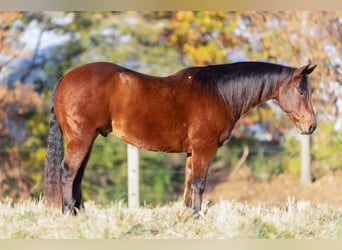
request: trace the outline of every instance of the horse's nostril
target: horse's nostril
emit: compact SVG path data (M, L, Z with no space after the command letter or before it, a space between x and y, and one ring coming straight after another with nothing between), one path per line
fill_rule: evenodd
M316 127L313 123L312 126L311 124L309 128L309 132L311 135L314 131Z

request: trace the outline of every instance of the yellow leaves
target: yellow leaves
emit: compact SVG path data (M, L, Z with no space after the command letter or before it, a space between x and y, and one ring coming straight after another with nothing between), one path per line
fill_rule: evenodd
M197 47L189 46L187 43L184 47L184 50L188 56L191 61L196 65L203 65L212 64L223 63L225 60L225 54L223 50L218 50L215 46L208 44L210 45L204 46L206 45L201 45Z
M35 154L36 158L36 160L44 162L46 157L46 153L47 153L45 148L39 148L36 152Z
M172 34L171 33L170 38L171 43L176 44L178 40L178 36L174 34Z
M200 12L184 11L180 11L175 14L171 21L172 22L170 38L171 43L176 44L184 53L192 65L201 65L221 63L227 62L225 51L223 44L226 37L224 33L226 29L230 29L230 25L227 25L228 21L228 13L224 12L198 11Z
M178 11L175 16L176 20L179 21L190 21L192 20L194 16L194 12L190 11Z
M214 28L215 26L217 30L223 30L224 26L222 21L218 20L215 20L217 21L214 21L213 26L214 24Z
M211 61L211 57L210 48L207 48L203 46L196 48L188 46L183 48L188 55L190 59L191 58L193 62L197 65L204 65Z
M94 13L93 17L92 15L93 19L100 20L104 17L102 12L97 12L95 13Z

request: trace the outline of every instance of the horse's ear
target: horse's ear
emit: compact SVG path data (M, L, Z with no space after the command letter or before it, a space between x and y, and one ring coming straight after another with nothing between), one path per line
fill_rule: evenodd
M302 70L302 75L306 74L308 75L313 72L313 70L317 67L316 63L315 65L309 64L306 66L305 67L303 71Z
M294 78L299 77L301 77L306 74L307 75L308 75L313 72L313 70L317 67L316 63L315 65L309 64L308 65L300 67L301 68L296 69L296 71L294 73Z

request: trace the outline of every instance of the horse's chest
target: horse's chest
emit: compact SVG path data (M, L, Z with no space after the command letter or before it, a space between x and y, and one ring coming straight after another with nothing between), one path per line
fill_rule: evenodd
M234 129L234 125L232 122L232 124L223 130L223 131L219 136L219 146L221 146L227 144L231 138L233 127Z

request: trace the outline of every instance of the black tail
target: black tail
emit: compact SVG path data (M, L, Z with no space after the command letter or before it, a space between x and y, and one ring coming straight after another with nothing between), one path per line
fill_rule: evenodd
M62 193L61 180L61 164L63 160L64 156L64 151L63 134L58 121L55 114L54 108L54 104L55 94L60 82L64 78L60 78L54 89L50 110L50 125L48 138L46 164L44 174L44 195L46 200L51 204L57 206L61 206Z

